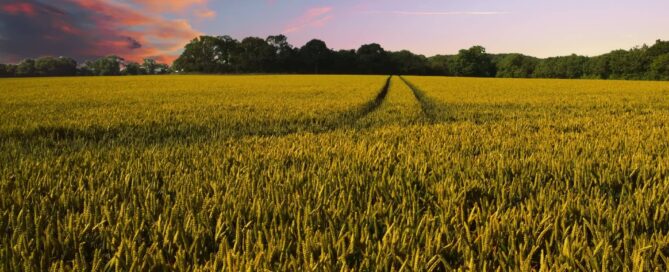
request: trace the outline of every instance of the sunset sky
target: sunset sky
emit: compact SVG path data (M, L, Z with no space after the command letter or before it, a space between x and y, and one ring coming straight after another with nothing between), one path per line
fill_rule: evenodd
M291 44L299 47L312 38L323 39L332 49L352 49L366 43L378 42L388 50L406 49L429 56L437 54L454 54L459 49L481 44L494 53L518 52L540 57L572 54L595 55L618 49L626 49L645 43L652 43L657 39L669 40L669 0L572 0L550 1L524 0L425 0L418 1L382 0L345 0L341 1L287 0L228 1L222 0L0 0L0 62L15 62L23 58L50 55L72 56L79 60L114 54L133 60L154 56L162 61L171 62L189 40L199 35L230 35L238 39L248 36L265 36L282 33L287 35Z

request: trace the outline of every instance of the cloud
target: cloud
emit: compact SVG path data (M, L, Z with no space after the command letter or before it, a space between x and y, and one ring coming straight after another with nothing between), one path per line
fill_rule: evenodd
M333 8L329 6L321 7L312 8L308 10L303 14L299 17L294 20L284 29L283 33L286 34L291 33L298 32L306 28L318 28L323 27L325 24L335 17L332 15Z
M35 10L33 6L31 4L27 3L7 3L2 5L2 11L9 14L13 15L24 14L28 16L35 16Z
M421 11L366 11L362 13L373 14L393 14L398 15L421 16L459 16L457 15L466 16L476 16L497 15L501 15L510 14L509 12L493 11L463 11L443 12Z
M2 0L10 3L0 4L0 62L16 62L24 58L34 58L42 56L70 56L80 61L113 54L135 61L150 57L166 62L173 61L184 44L202 33L193 28L187 20L169 19L159 13L147 12L153 7L150 0L115 1L109 0L61 0L56 6L52 1L42 0ZM165 1L166 7L161 9L170 10L180 7L191 7L207 2L203 0L193 1ZM205 17L214 15L205 12ZM198 18L200 14L193 13Z
M208 0L126 0L140 6L147 11L153 13L170 13L183 14L194 9L194 12L197 17L201 19L206 19L215 17L216 13L207 7Z
M212 18L216 16L216 12L212 10L208 9L204 9L206 10L197 10L195 13L196 16L200 19L208 19Z

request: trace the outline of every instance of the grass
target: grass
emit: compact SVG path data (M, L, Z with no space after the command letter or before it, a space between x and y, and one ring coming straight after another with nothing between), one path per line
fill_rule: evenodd
M34 270L385 270L576 270L601 271L666 269L669 252L669 101L669 84L651 82L485 79L361 76L163 76L159 77L19 79L0 80L0 271Z

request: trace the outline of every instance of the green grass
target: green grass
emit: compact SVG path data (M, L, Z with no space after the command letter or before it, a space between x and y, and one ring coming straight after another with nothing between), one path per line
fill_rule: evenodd
M572 270L603 271L667 269L669 242L669 84L653 82L474 79L431 77L392 77L385 90L386 76L158 76L152 77L16 79L0 79L0 270L265 270L406 270Z

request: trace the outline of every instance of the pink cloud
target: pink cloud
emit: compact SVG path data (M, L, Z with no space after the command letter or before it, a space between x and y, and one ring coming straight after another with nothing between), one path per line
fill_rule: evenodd
M35 8L36 10L35 6L30 3L10 3L2 5L2 10L5 12L13 15L24 14L32 17L36 15Z
M141 8L140 2L153 2L146 0L113 1L107 0L63 0L57 6L45 0L2 0L10 3L0 4L0 14L12 27L4 30L0 35L4 36L4 42L0 44L3 57L0 61L11 62L18 61L22 58L34 58L47 55L56 56L70 56L80 60L91 59L108 55L118 55L128 60L137 61L150 57L166 62L172 62L179 54L179 50L190 40L202 34L193 28L189 21L182 19L171 19L160 13L151 12ZM165 1L168 9L174 9L184 5L189 6L207 2L204 0L193 1ZM190 13L196 17L210 17L214 15L203 9L202 14ZM27 31L31 31L32 35L22 35Z
M195 13L196 16L200 19L208 19L212 18L216 16L216 12L212 10L208 9L204 9L206 10L197 10Z
M307 28L319 28L324 26L335 17L332 14L333 8L329 6L324 7L320 7L312 8L308 10L302 15L291 22L283 31L285 34L297 32Z
M188 21L167 19L156 15L149 15L145 12L141 13L134 11L130 6L116 5L94 0L73 0L73 1L94 12L93 20L96 26L96 32L103 35L99 36L111 38L95 39L95 44L88 53L92 55L117 54L131 60L137 61L148 57L157 58L169 62L173 61L176 57L173 51L177 50L194 37L201 35L198 31L194 30Z
M147 10L153 12L182 12L185 10L194 6L205 6L208 1L206 0L133 0L131 1L142 6Z
M186 14L190 12L199 19L210 19L216 16L216 11L207 8L208 0L128 0L131 2L142 7L147 11L151 13L167 13Z

